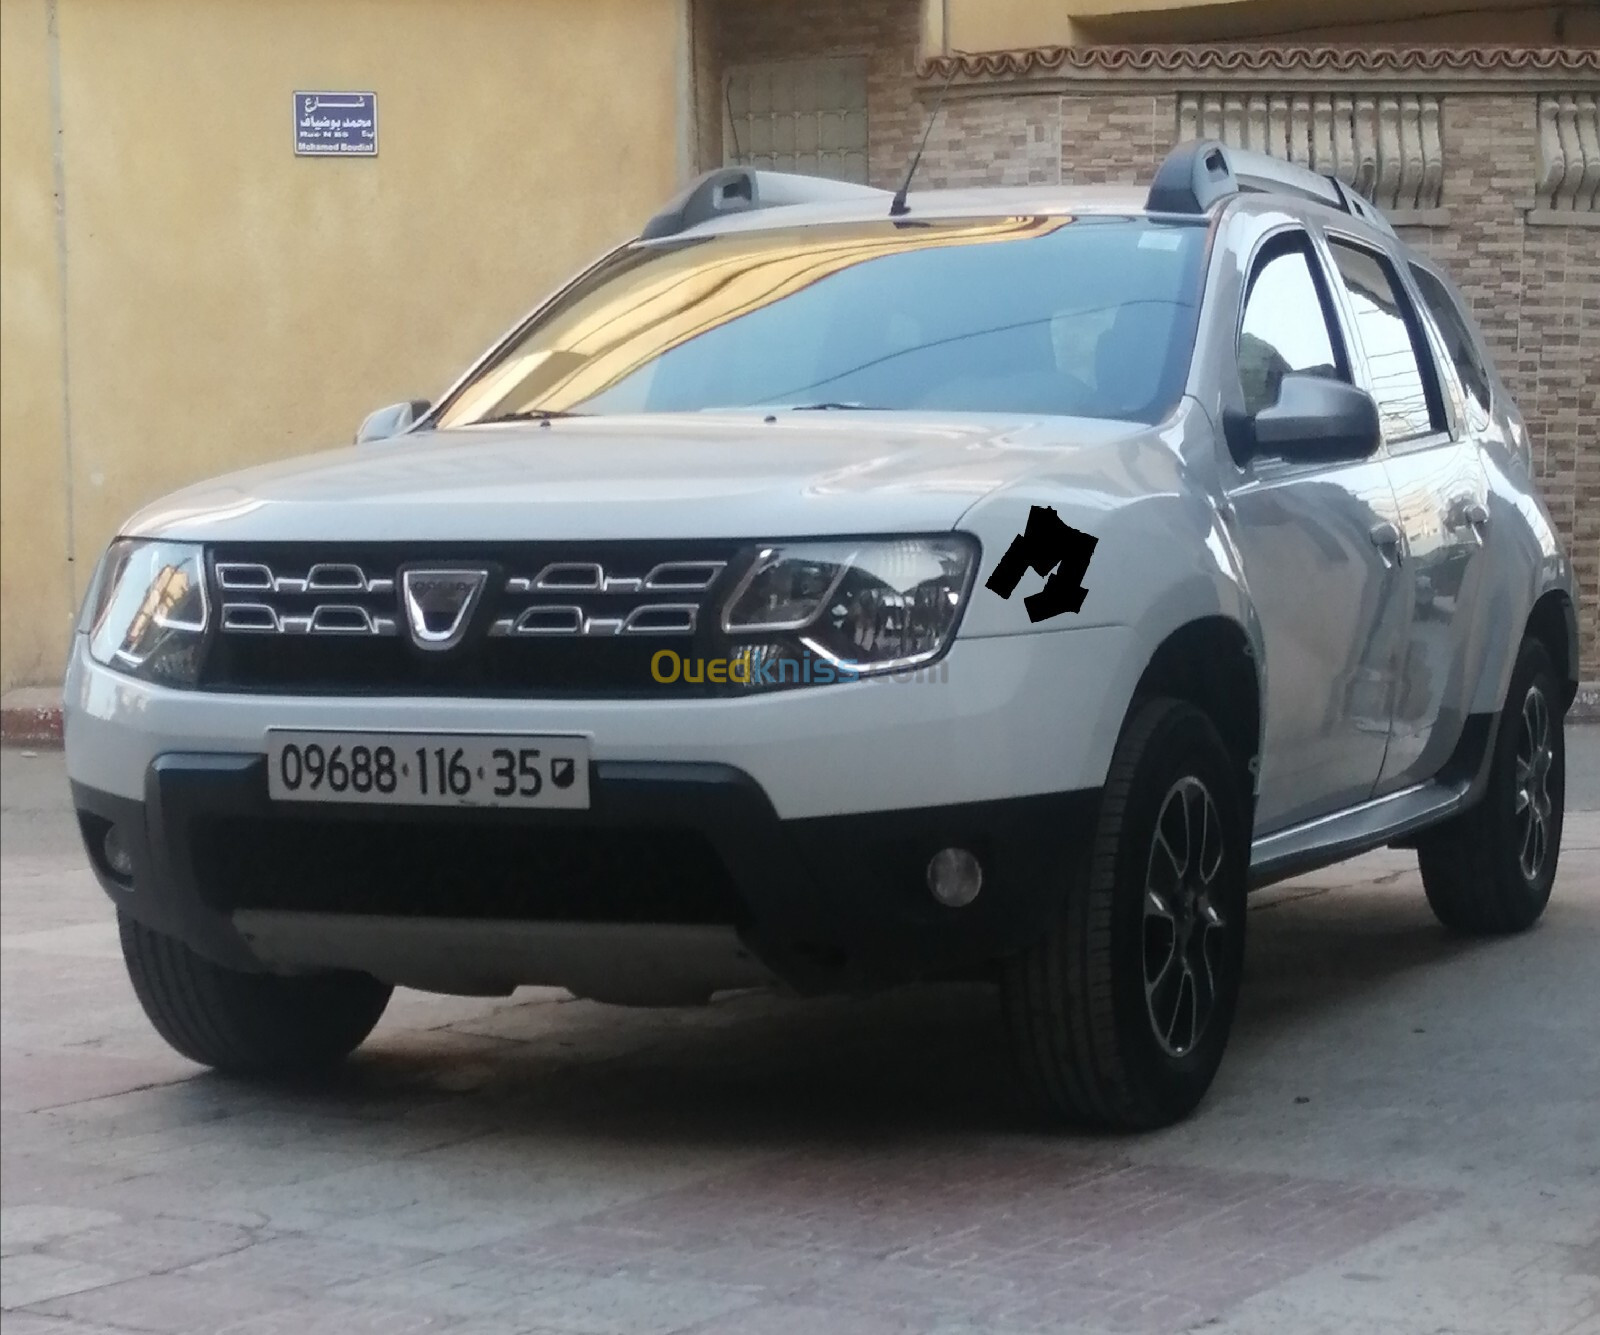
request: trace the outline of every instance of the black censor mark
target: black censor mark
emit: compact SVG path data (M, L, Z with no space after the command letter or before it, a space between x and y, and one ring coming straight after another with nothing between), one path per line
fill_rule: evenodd
M1031 622L1039 622L1067 612L1079 612L1088 590L1080 586L1099 540L1066 524L1052 507L1032 506L1024 533L1015 537L986 583L986 587L1008 600L1028 567L1046 578L1043 588L1023 600Z

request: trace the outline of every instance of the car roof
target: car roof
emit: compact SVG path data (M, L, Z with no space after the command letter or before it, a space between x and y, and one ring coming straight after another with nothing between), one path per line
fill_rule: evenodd
M1098 214L1212 220L1236 202L1254 197L1334 212L1393 239L1394 228L1374 205L1336 178L1266 154L1229 147L1215 140L1190 140L1175 146L1163 159L1148 185L1041 185L891 192L857 183L746 167L717 168L699 177L647 222L638 239L644 242L670 237L722 235L807 225L892 220L904 224L937 219Z
M989 217L1088 214L1127 216L1146 214L1144 189L1130 185L1059 185L1041 186L938 189L908 193L905 211L898 219L904 223ZM673 235L677 237L704 236L822 224L888 221L891 192L863 190L860 195L732 213L701 222Z

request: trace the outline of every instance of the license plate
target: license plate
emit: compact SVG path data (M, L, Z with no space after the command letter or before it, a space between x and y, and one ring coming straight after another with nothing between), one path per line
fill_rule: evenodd
M269 795L273 801L443 806L588 809L589 804L589 741L588 737L515 734L444 734L276 730L268 730Z

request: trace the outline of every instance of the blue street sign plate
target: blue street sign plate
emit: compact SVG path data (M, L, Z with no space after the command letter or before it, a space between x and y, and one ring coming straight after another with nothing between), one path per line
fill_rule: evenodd
M377 101L375 92L318 92L296 91L294 95L295 153L301 156L375 156L378 150L377 131Z

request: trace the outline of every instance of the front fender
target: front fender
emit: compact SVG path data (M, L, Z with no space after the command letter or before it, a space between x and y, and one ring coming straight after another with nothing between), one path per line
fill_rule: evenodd
M960 527L980 537L984 557L963 626L962 635L994 636L1040 634L1100 626L1125 627L1117 660L1098 666L1094 705L1108 717L1112 744L1140 679L1164 642L1196 621L1221 618L1239 627L1252 653L1260 698L1265 698L1263 638L1227 519L1203 476L1204 461L1215 456L1208 424L1201 412L1185 412L1148 436L1085 452L1063 452L1061 475L1039 473L992 493L965 515ZM1081 585L1086 590L1080 610L1031 622L1023 599L1042 588L1045 578L1030 568L1008 598L987 585L1014 540L1024 533L1034 507L1053 508L1063 521L1097 540Z

